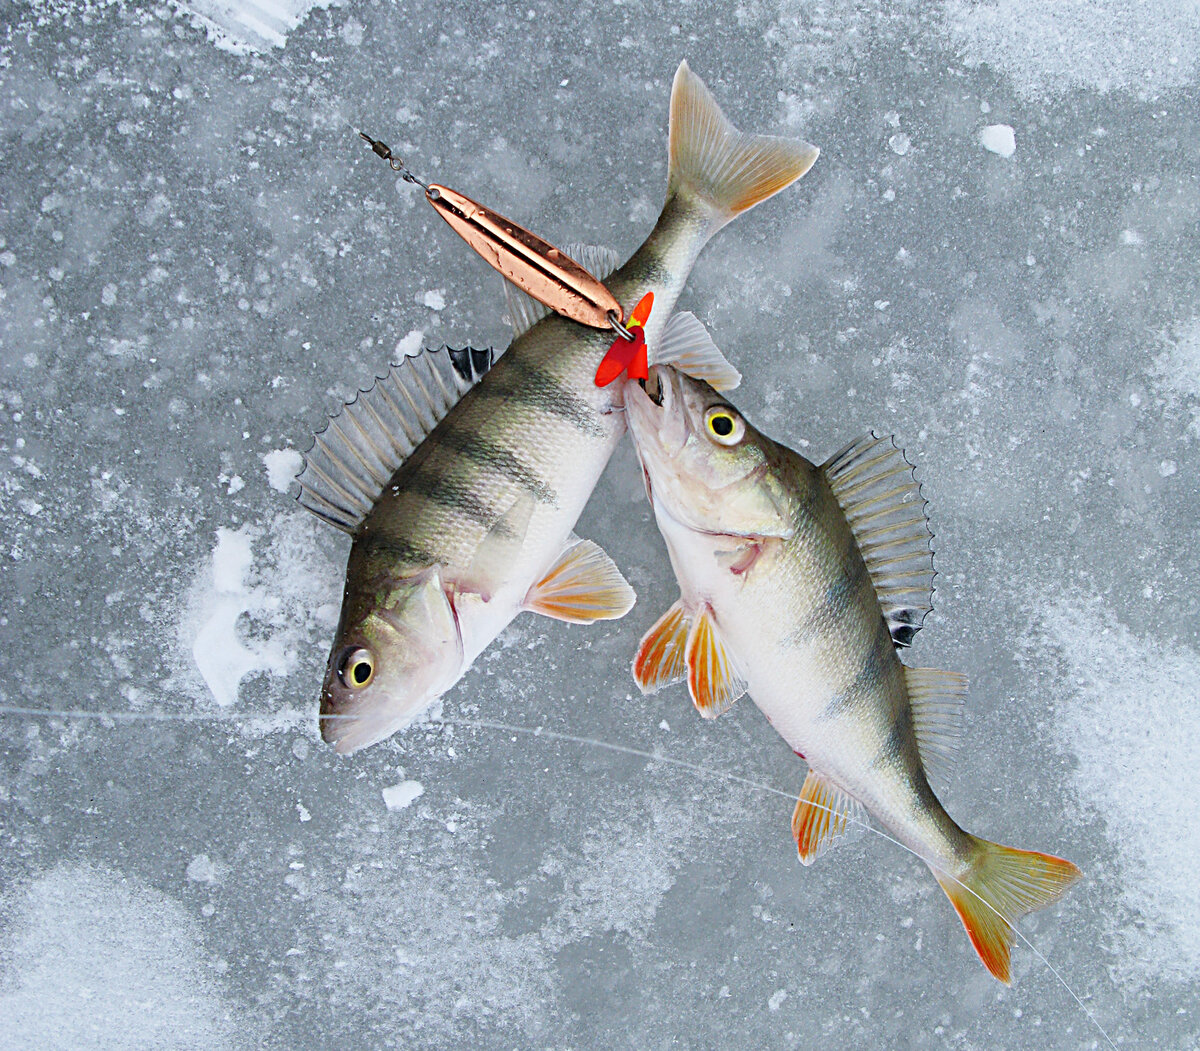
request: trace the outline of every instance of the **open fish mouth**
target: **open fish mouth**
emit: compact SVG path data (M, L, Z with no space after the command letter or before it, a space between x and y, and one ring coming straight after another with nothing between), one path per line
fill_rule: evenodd
M639 385L653 403L658 406L663 405L663 385L658 370L653 370L648 379L640 379L637 381Z

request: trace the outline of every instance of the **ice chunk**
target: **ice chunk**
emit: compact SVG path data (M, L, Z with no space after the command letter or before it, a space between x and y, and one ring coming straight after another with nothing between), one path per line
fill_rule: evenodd
M1014 128L1005 124L988 125L979 132L979 139L985 149L1002 157L1007 158L1012 156L1016 148Z
M278 449L263 455L262 459L268 475L268 483L274 490L286 493L289 489L292 482L302 469L304 461L300 453L294 449Z
M387 787L382 790L383 799L388 810L393 811L401 810L406 808L424 793L424 787L420 782L413 780L407 780L397 784Z

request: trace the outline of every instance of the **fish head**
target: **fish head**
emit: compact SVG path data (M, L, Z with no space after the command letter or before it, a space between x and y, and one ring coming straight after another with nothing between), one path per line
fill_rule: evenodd
M444 588L438 566L405 578L386 580L366 589L354 587L353 558L342 619L328 663L320 704L322 737L340 753L351 753L382 740L407 725L456 681L464 667L463 647L455 613Z
M643 469L650 498L655 508L696 532L737 536L790 536L793 532L786 491L776 468L775 444L755 429L726 398L707 383L665 364L652 367L646 380L626 384L625 401L628 422Z

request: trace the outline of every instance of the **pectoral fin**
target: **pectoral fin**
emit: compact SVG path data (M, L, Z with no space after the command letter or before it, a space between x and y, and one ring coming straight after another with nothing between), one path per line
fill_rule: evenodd
M859 802L843 792L820 774L810 769L792 817L792 832L797 844L800 861L805 865L810 865L832 846L837 837L846 831L849 824L866 824L866 812Z
M698 711L704 718L715 718L725 712L746 690L747 683L734 658L723 643L711 608L703 604L693 621L686 644L685 657L689 692Z
M728 361L717 347L703 324L691 312L679 312L671 316L661 336L654 347L652 356L655 364L669 364L694 377L709 383L715 390L721 391L735 389L741 382L741 374Z
M593 542L572 537L557 561L543 579L533 587L526 598L524 609L552 618L569 622L583 623L623 617L635 603L635 594L607 554Z
M669 609L646 633L642 639L633 663L634 678L642 692L646 694L653 693L665 686L683 679L687 672L685 655L690 622L683 610L682 600L677 600Z

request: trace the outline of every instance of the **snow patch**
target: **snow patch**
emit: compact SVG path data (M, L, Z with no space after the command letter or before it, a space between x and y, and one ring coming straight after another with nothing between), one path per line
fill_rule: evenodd
M315 535L317 522L305 514L294 512L277 516L266 531L248 524L236 530L218 528L215 548L184 597L177 635L206 691L222 708L236 704L242 681L257 672L284 677L297 666L302 647L314 645L314 636L325 637L336 624L342 575L322 553ZM254 546L262 552L256 560Z
M0 1018L4 1018L4 1043L6 1047L91 1049L120 1047L134 1049L177 1047L231 1048L257 1042L241 1025L209 976L222 965L204 953L200 929L191 915L177 902L130 878L85 864L62 864L5 896L3 911L13 918L0 949L4 977L0 990Z
M949 0L943 10L943 23L948 36L969 66L987 65L1007 75L1021 94L1033 98L1081 89L1131 90L1145 96L1195 83L1200 53L1200 5L1161 3L1156 0L996 0L980 3L973 0Z
M1125 949L1120 967L1133 977L1193 981L1200 975L1200 885L1186 860L1200 857L1200 825L1195 820L1194 785L1187 775L1200 751L1200 653L1138 636L1119 623L1115 613L1098 602L1059 602L1046 612L1043 619L1053 644L1066 660L1068 690L1056 707L1058 747L1076 757L1074 780L1079 797L1103 817L1120 875L1121 896L1129 915L1109 917L1113 940Z
M326 9L339 4L339 0L174 0L174 4L196 27L204 30L210 40L217 48L234 54L261 53L272 47L284 48L289 33L299 26L314 8Z
M984 127L979 134L979 140L985 149L1004 158L1009 158L1015 153L1016 147L1014 128L1005 124L997 124Z
M395 353L400 356L413 356L421 351L425 333L421 330L414 329L398 341L395 348Z
M440 311L444 309L445 305L445 298L443 290L429 290L424 294L423 301L425 306L436 311Z
M386 806L389 811L398 811L406 808L418 798L424 794L424 787L420 782L413 780L408 780L382 789L382 795Z
M268 475L268 482L272 489L284 493L288 492L291 484L303 468L304 462L302 455L295 449L286 448L272 451L263 455L262 459Z

